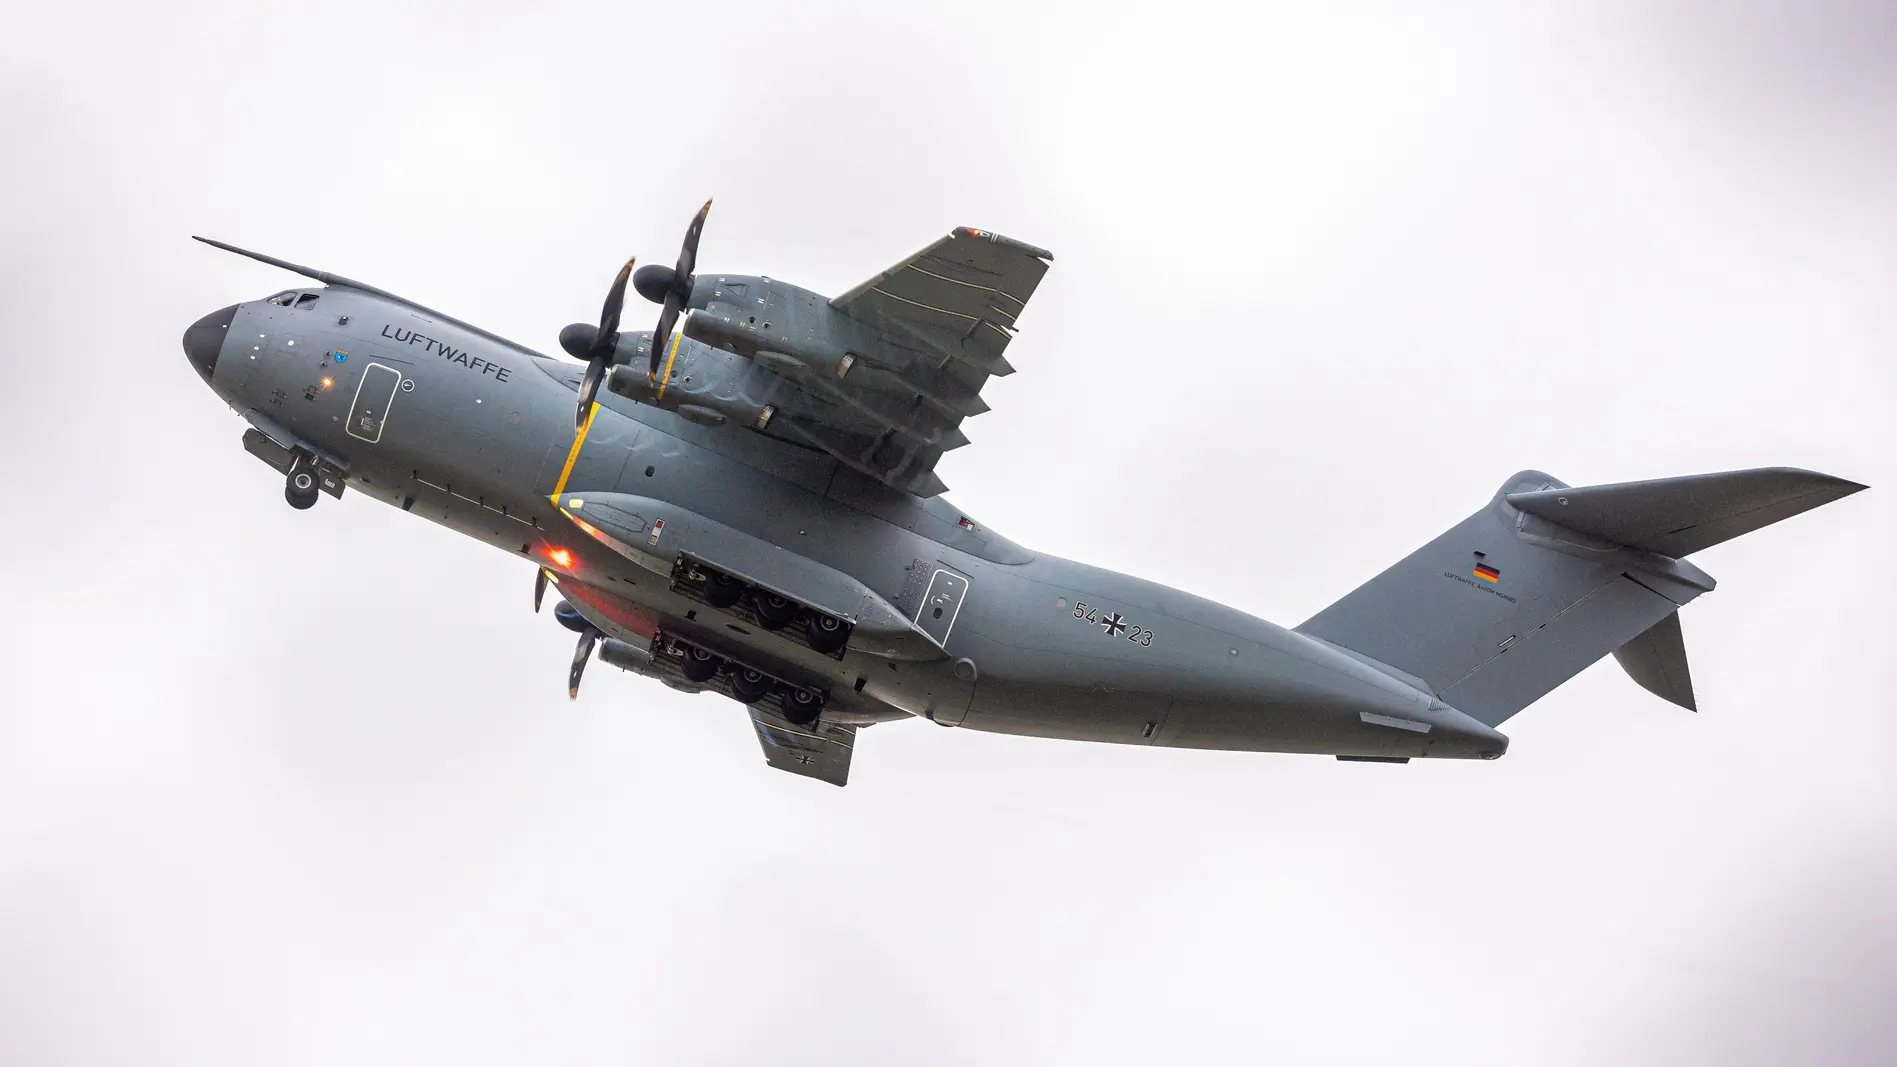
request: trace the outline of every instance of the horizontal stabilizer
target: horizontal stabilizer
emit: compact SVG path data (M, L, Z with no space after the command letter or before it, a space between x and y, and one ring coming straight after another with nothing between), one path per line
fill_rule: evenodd
M1507 494L1507 503L1520 511L1609 542L1679 558L1860 491L1867 487L1839 478L1795 468L1766 468L1645 481Z
M823 722L801 727L792 724L775 711L763 705L754 705L749 708L755 731L762 746L769 766L841 787L847 785L857 727L853 725Z
M1697 711L1678 612L1674 611L1613 653L1616 660L1636 683L1653 694L1688 710Z

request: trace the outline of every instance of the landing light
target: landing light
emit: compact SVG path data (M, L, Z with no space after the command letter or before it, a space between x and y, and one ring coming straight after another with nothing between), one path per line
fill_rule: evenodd
M331 388L333 384L333 378L325 377L321 379L322 388L327 389Z
M563 568L570 568L572 561L571 553L563 548L554 548L549 553L549 559L554 563Z

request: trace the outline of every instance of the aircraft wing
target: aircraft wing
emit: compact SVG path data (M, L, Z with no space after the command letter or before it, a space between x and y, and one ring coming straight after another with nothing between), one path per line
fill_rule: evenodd
M1014 373L1004 354L1015 332L1015 323L1048 269L1051 253L1020 241L971 227L961 227L829 302L855 326L853 349L860 350L868 365L854 383L842 377L844 408L867 409L880 418L880 432L845 441L846 450L869 459L861 468L907 491L930 496L946 487L932 471L943 452L968 442L958 426L963 418L989 410L979 395L989 377ZM835 434L818 432L805 438L821 447Z
M706 274L697 279L681 336L690 341L667 352L656 375L645 372L644 339L631 341L632 365L613 373L608 389L712 425L729 423L818 450L897 489L927 497L947 488L933 471L942 454L969 442L959 426L965 418L989 410L979 395L990 377L1014 372L1005 355L1019 316L1048 269L1051 252L987 231L963 226L833 300L771 278Z
M768 708L751 705L749 712L768 764L774 768L817 779L838 786L846 786L856 730L854 725L821 723L808 727L795 726Z
M907 356L917 352L952 359L991 375L1013 373L1003 354L1012 337L1016 320L1047 271L1051 253L1016 240L970 227L957 229L884 272L832 300L830 305L878 334L883 344ZM980 382L975 382L972 392L979 393Z

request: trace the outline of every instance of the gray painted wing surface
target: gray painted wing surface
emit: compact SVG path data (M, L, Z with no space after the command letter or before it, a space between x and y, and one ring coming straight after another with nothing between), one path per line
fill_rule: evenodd
M795 726L768 708L750 705L749 713L768 764L772 767L840 786L847 783L856 730L855 725L819 723L806 727Z
M927 347L993 375L1013 372L1003 356L1018 317L1046 271L1052 254L1024 243L972 228L960 228L867 282L832 300L832 306L905 348Z
M698 279L678 343L664 353L657 374L646 374L646 340L623 335L616 355L624 366L607 381L609 391L675 413L701 425L733 425L820 452L904 492L928 498L947 488L933 470L943 453L969 443L960 420L987 410L979 395L990 375L1012 373L1004 355L1018 317L1047 269L1048 252L971 227L957 230L835 300L777 279L724 273Z

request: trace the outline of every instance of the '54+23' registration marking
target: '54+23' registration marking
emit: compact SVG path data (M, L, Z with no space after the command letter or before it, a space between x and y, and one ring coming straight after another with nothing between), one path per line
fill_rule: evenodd
M1124 616L1116 612L1103 616L1099 614L1098 609L1083 602L1076 602L1073 616L1100 627L1108 637L1118 637L1124 634L1127 640L1145 647L1151 647L1154 635L1152 630L1128 623Z

